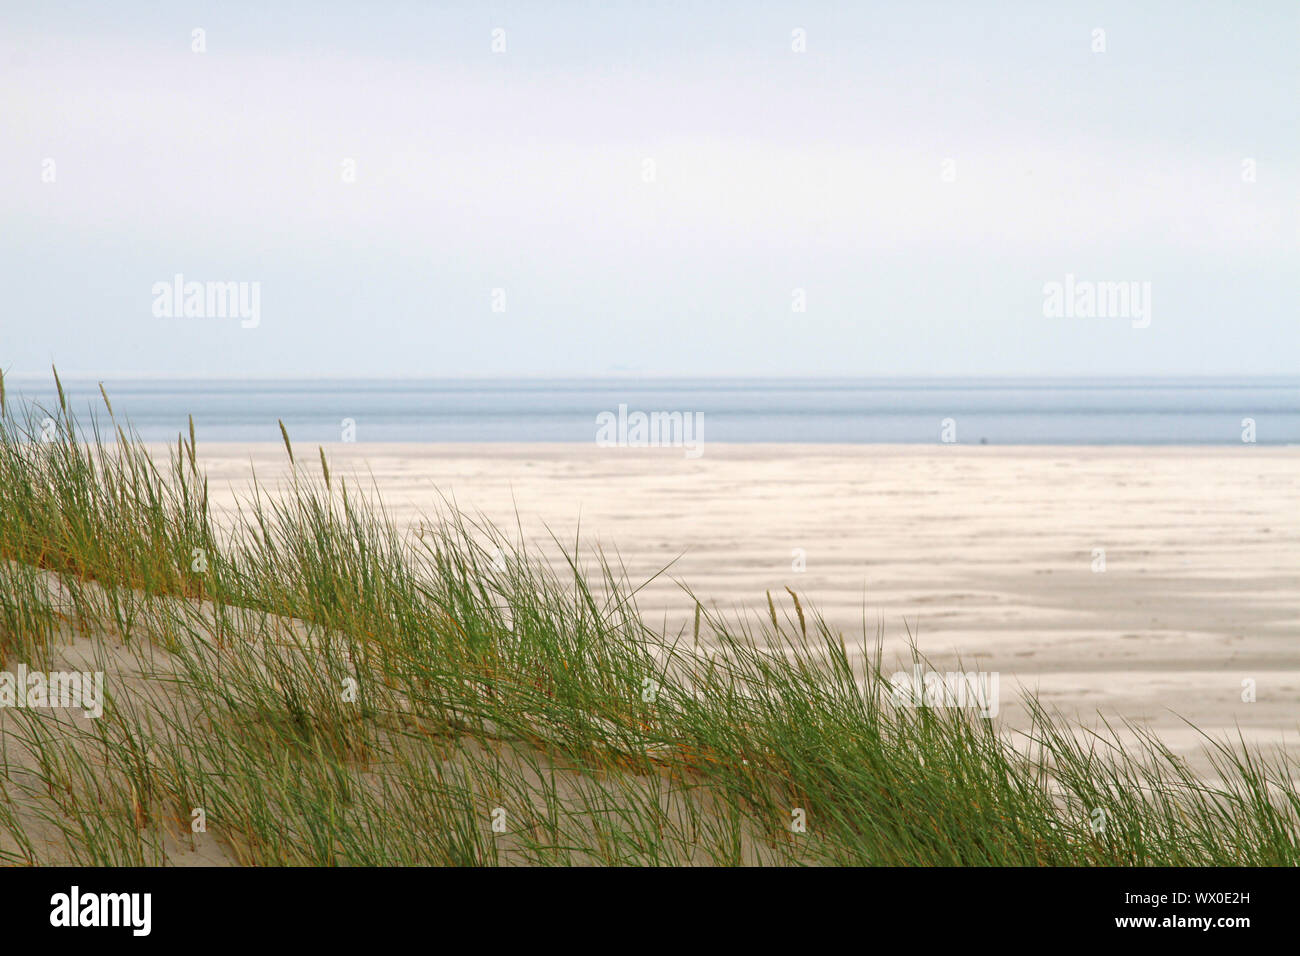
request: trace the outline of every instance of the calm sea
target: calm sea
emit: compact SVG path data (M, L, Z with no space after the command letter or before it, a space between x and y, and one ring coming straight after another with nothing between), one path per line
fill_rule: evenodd
M1241 444L1245 419L1252 419L1258 444L1300 444L1300 378L1065 380L984 379L900 380L689 379L477 380L181 380L110 378L104 382L119 418L127 417L146 440L173 440L192 413L201 441L279 441L277 419L283 419L294 441L340 441L345 418L354 421L356 441L469 442L594 442L597 415L627 406L627 411L703 413L703 442L935 443L949 418L960 444ZM52 379L6 378L10 405L25 397L52 408L56 402ZM74 410L83 421L91 410L105 418L95 380L64 379Z

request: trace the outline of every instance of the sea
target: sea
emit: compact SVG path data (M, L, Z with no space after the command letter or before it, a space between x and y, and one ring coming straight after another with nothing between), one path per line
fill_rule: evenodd
M700 427L700 442L911 443L1110 445L1300 444L1300 378L1067 379L601 378L579 379L168 379L107 376L102 380L119 421L127 421L147 441L170 441L187 429L191 414L201 441L280 441L280 420L294 441L425 442L594 442L600 417L679 412ZM108 421L97 378L63 378L69 405L80 422ZM10 411L25 401L53 410L58 403L52 377L5 377Z

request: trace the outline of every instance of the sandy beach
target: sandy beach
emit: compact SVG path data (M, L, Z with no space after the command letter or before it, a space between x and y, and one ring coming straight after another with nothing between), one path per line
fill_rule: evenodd
M1300 574L1300 505L1294 448L1219 448L714 445L695 459L676 449L636 450L567 444L427 445L335 444L324 449L337 499L340 479L378 494L393 525L422 534L451 508L505 531L502 546L569 577L564 553L576 547L590 582L601 554L637 587L641 622L689 642L696 599L720 616L750 618L759 634L769 613L788 614L787 634L796 635L809 609L844 639L854 681L866 682L867 654L882 640L886 676L909 670L911 641L938 672L976 672L985 698L973 703L1021 751L1035 749L1024 693L1066 719L1056 725L1085 743L1085 791L1098 771L1089 729L1114 728L1124 754L1152 753L1136 736L1147 731L1186 762L1191 786L1240 786L1241 771L1214 762L1204 736L1300 757ZM51 655L0 684L0 719L11 799L0 807L0 858L57 862L97 853L105 860L139 860L110 827L152 828L151 858L178 865L249 863L265 850L243 837L238 814L261 799L258 788L217 809L234 827L186 832L190 785L168 777L229 758L192 744L228 739L205 728L214 694L237 726L295 713L317 692L335 709L353 672L372 695L392 690L349 651L348 631L317 632L306 617L267 614L264 604L194 600L163 588L148 614L125 610L94 570L73 582L42 561L1 565L13 595L3 622L18 648L34 622L48 621ZM438 773L465 780L473 812L458 804L437 811L465 824L495 807L540 814L548 780L577 827L600 818L592 799L626 810L670 781L676 758L718 761L693 745L651 740L639 773L584 775L492 716L473 740L415 728L415 697L399 692L379 709L406 732L374 740L384 768L363 762L368 811L391 818L389 776L434 763ZM296 483L321 478L317 449L296 444L297 476L282 443L199 445L198 467L207 477L216 538L252 492L293 497ZM398 654L406 639L448 641L413 658L449 669L451 685L418 700L490 706L499 689L546 687L495 674L476 692L470 636L485 633L469 606L449 592L431 618L398 617L382 644ZM729 833L725 807L702 791L656 803L682 829L679 862L717 862L718 856L756 864L778 850L760 828L701 848L699 833ZM96 792L112 785L119 810L83 848L48 807L46 770L56 749L69 766L96 767ZM148 736L142 782L101 765L100 719L110 728L140 720L171 731L110 730ZM506 864L533 861L531 822L512 837L474 851ZM38 686L95 688L93 695L56 704L29 689L31 671ZM274 589L304 573L291 560L270 568L270 602L286 599ZM535 634L534 588L507 598L510 619L522 607ZM549 680L583 658L572 649L537 670ZM429 568L431 587L458 580L453 562ZM858 747L864 722L819 745ZM308 609L348 598L308 589ZM727 650L706 624L700 651ZM732 710L710 715L703 726L726 730ZM626 729L603 717L599 734L617 739ZM584 629L563 617L555 631L567 637ZM147 453L164 462L177 449L155 444ZM621 701L602 685L596 710ZM616 651L620 637L607 630L596 641ZM350 565L338 565L347 588L359 583ZM769 759L760 746L737 766ZM507 799L503 772L522 790ZM322 668L345 667L320 685ZM340 728L357 726L347 706ZM353 618L362 633L378 621ZM530 709L552 699L534 692ZM283 859L308 859L286 846Z
M638 583L662 573L639 594L641 610L673 631L685 625L692 608L679 580L709 607L766 615L766 593L792 588L854 644L883 633L887 657L904 652L909 632L937 667L955 663L1001 674L1002 716L1011 727L1024 725L1017 685L1034 688L1045 702L1087 721L1098 713L1146 724L1195 762L1200 740L1182 718L1211 733L1242 733L1248 741L1300 748L1300 448L713 445L692 461L678 449L643 450L560 444L464 445L340 444L325 446L334 472L374 482L396 522L409 525L436 513L444 496L545 546L551 534L571 545L579 531L588 556L598 546ZM229 504L255 473L270 486L286 475L284 448L276 444L203 445L215 504Z

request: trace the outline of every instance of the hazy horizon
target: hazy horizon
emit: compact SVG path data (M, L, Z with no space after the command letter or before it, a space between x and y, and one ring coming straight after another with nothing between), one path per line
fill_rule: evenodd
M294 440L317 442L590 443L626 429L631 442L636 421L656 421L701 454L706 443L930 444L934 442L1020 445L1292 445L1300 443L1300 377L1146 379L1032 378L758 378L613 376L570 378L321 378L228 379L92 377L61 376L63 395L57 395L52 375L7 379L12 404L54 409L62 398L79 419L104 419L102 381L118 422L128 422L147 441L170 441L193 425L204 442L281 442L281 423Z

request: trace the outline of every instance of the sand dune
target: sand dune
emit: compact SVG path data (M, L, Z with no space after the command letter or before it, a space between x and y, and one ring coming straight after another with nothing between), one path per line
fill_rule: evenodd
M673 629L684 624L692 604L672 579L684 581L707 605L766 614L765 591L792 587L852 640L883 628L888 654L903 649L909 630L936 664L947 666L958 653L967 665L1002 673L1003 715L1014 727L1023 716L1014 700L1017 681L1038 690L1044 701L1086 718L1098 711L1150 723L1178 750L1197 745L1178 714L1210 732L1241 730L1249 741L1300 743L1300 448L1220 448L712 445L694 461L677 449L642 450L570 445L418 445L340 444L325 447L336 473L372 476L396 520L407 525L438 511L441 494L535 540L582 538L622 561L634 582L668 571L640 594L641 609ZM253 466L263 482L283 480L286 454L279 445L208 444L202 450L218 505L246 487ZM1243 681L1254 681L1255 702L1243 701Z

